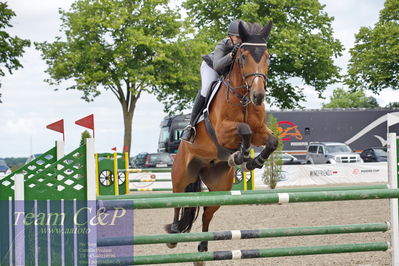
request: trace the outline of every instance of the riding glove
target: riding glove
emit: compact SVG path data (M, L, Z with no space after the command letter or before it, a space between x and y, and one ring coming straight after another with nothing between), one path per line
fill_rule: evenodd
M232 58L234 58L241 44L239 43L238 43L234 45L232 51L231 52Z

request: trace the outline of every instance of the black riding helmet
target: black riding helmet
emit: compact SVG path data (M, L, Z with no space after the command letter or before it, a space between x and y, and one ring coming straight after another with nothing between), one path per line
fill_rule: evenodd
M229 26L228 27L228 35L238 36L239 38L239 24L240 20L236 20L232 22L231 22Z

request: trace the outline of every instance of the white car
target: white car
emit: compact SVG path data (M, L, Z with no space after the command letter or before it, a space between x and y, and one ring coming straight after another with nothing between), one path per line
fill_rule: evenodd
M343 143L333 142L315 142L309 144L307 151L306 158L306 164L325 164L346 163L364 163L359 154L353 152L349 146Z

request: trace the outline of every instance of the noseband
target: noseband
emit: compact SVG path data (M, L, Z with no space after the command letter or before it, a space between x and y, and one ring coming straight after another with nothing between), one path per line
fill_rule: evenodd
M257 72L246 74L244 75L242 72L242 66L240 62L238 62L239 64L240 73L244 82L244 84L238 87L232 87L229 83L224 80L223 79L223 83L227 86L229 92L237 96L240 100L240 105L244 107L246 107L251 101L249 95L249 93L252 87L254 81L256 77L261 77L264 79L265 88L264 88L266 91L266 81L267 77L266 74ZM266 43L243 43L239 46L241 50L243 46L256 46L260 47L263 46L267 47ZM240 94L236 91L243 88L246 89L246 93L243 95ZM247 79L247 78L251 77L254 76L255 78L253 79L251 84L248 84ZM234 64L232 64L228 75L230 75L232 69Z

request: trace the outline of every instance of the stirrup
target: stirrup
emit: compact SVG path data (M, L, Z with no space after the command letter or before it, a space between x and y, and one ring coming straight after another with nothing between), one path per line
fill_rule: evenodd
M196 131L195 126L188 125L183 129L183 133L181 137L180 136L180 140L190 144L193 144L194 141L196 136ZM188 139L182 138L183 135L186 130L190 130L191 135L190 136Z

